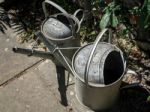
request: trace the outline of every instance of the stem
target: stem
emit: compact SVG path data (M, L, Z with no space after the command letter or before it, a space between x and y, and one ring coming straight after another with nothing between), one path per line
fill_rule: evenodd
M89 24L92 22L90 21L92 16L91 15L91 8L92 10L91 4L91 0L84 0L84 12L85 18L84 18L86 21L86 23L89 27Z
M144 20L144 24L146 24L148 20L150 15L148 14L146 17L145 22Z

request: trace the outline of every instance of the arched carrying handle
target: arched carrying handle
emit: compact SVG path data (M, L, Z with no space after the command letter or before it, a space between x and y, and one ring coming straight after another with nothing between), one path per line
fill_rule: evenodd
M81 24L84 19L85 15L84 17L84 13L83 9L79 9L75 11L73 15L77 18L79 17L77 17L78 13L82 12L82 16L80 20L78 19L80 23Z
M84 75L84 80L86 84L87 86L88 84L88 76L90 64L93 57L93 55L95 51L98 44L102 38L103 34L109 29L103 29L99 34L96 39L94 43L94 45L92 49L87 63L86 63Z
M74 15L70 15L70 18L76 23L74 24L73 24L75 29L74 29L76 33L78 33L80 29L81 25L79 19L78 21L78 17L77 19ZM76 27L77 25L77 29Z
M46 4L50 4L51 5L57 9L61 12L65 14L68 14L67 11L66 11L61 7L57 4L53 2L50 0L45 0L44 2L43 0L42 6L45 16L45 18L49 17L49 16L48 12L46 8Z
M93 55L96 49L98 44L101 40L104 34L104 32L105 34L107 30L109 30L109 38L111 38L112 33L109 29L103 29L99 34L96 39L94 43L93 42L94 45L90 53L90 55L87 63L86 63L84 75L84 80L86 85L89 85L88 81L88 77L89 69L91 62L93 58ZM120 53L123 60L124 66L124 71L126 67L126 62L123 57L123 53L121 51ZM99 74L101 75L100 78L101 78L100 81L103 85L104 83L103 74ZM102 55L104 55L108 52L104 52L104 54ZM108 39L109 43L111 43L110 39L109 41ZM119 48L118 50L120 51ZM107 51L109 51L108 49Z
M85 15L84 17L84 13L83 9L79 9L75 11L73 15L76 20L77 25L78 27L76 32L78 32L81 26L82 21L83 22ZM81 11L82 15L82 16L80 20L77 16Z

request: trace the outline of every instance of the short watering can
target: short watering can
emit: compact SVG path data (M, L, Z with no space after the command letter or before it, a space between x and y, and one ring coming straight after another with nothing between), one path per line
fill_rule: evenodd
M50 39L53 40L59 41L59 40L61 41L65 39L69 39L73 37L71 36L75 36L76 32L77 34L79 30L84 17L84 15L81 16L83 17L79 20L76 16L79 14L77 13L82 13L83 15L83 10L81 9L79 9L72 15L68 13L61 7L55 3L50 0L45 0L42 5L43 6L43 10L45 15L45 21L43 23L41 27L41 31L45 37ZM53 15L49 15L46 7L46 4L50 4L51 5L60 11L62 13L58 13Z
M75 81L75 86L76 96L77 98L80 102L94 110L103 110L111 108L117 101L119 97L119 90L126 67L126 63L124 59L122 51L116 46L109 43L104 42L100 42L102 37L107 30L108 29L104 29L98 36L95 41L94 43L90 43L78 49L74 55L72 62L73 72L76 78Z

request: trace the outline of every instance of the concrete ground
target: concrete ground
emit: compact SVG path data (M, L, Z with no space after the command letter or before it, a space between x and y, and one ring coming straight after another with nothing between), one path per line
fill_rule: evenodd
M17 44L16 39L14 36L9 36L9 37L4 34L0 33L0 112L92 112L80 104L77 100L75 96L74 87L74 78L73 76L67 77L68 73L58 66L57 70L54 64L51 60L44 60L40 58L30 57L24 56L26 55L16 54L11 51L12 47L17 46L25 47L28 46L24 44L22 45ZM66 87L67 83L67 79L69 79L68 86Z

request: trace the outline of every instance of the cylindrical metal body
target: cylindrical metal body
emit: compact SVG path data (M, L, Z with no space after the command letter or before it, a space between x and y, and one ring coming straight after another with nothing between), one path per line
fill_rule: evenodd
M103 110L111 108L117 101L119 97L119 91L120 93L119 87L120 89L121 80L122 78L119 79L119 80L112 84L107 86L102 86L99 84L98 86L94 85L88 85L88 86L78 77L76 77L75 84L75 86L76 96L79 102L88 107L94 110Z
M88 81L86 78L84 73L88 59L92 48L93 48L91 43L79 49L75 54L73 58L72 65L74 73L76 77L75 87L76 95L77 99L86 106L87 106L94 110L102 110L111 108L116 102L119 96L119 89L121 84L125 69L125 63L123 58L122 53L117 47L108 43L104 43L104 42L98 44L96 49L91 60L91 62L89 68L88 77ZM102 75L104 79L104 83L100 81L102 77L101 77ZM84 51L84 56L78 56L83 54ZM77 70L80 68L82 70ZM88 47L91 46L91 49ZM88 50L85 49L87 48Z
M51 18L49 19L44 21L42 25L41 30L42 34L52 43L57 46L58 49L60 49L64 56L68 59L70 60L67 60L71 62L73 56L77 48L75 50L74 47L80 47L80 42L79 38L72 36L71 30L68 29L70 28L64 25L64 24L57 20L57 21L52 18ZM56 59L55 63L57 64L55 65L62 65L56 60L64 60L61 58L57 59ZM52 23L53 19L56 23L57 24ZM51 20L50 22L49 20L51 19ZM62 27L62 28L60 27L61 25ZM47 22L48 20L49 22ZM58 24L59 22L59 26ZM64 36L63 34L64 32Z
M80 41L78 37L77 39L77 35L80 28L80 24L81 24L84 17L84 15L83 14L81 20L80 20L75 16L80 12L84 12L80 9L78 10L72 15L70 14L57 4L50 0L44 0L42 4L44 13L45 15L45 19L43 22L41 26L41 31L44 36L46 39L46 40L50 41L49 44L53 44L52 46L56 49L49 49L51 52L56 54L55 59L60 61L55 61L56 65L65 65L71 64L72 58L77 48L80 47ZM54 7L62 13L55 14L50 16L46 7L46 4ZM62 63L65 59L66 60L66 64ZM72 71L70 67L69 66L69 70ZM64 67L67 68L66 66ZM54 50L56 51L53 51Z

